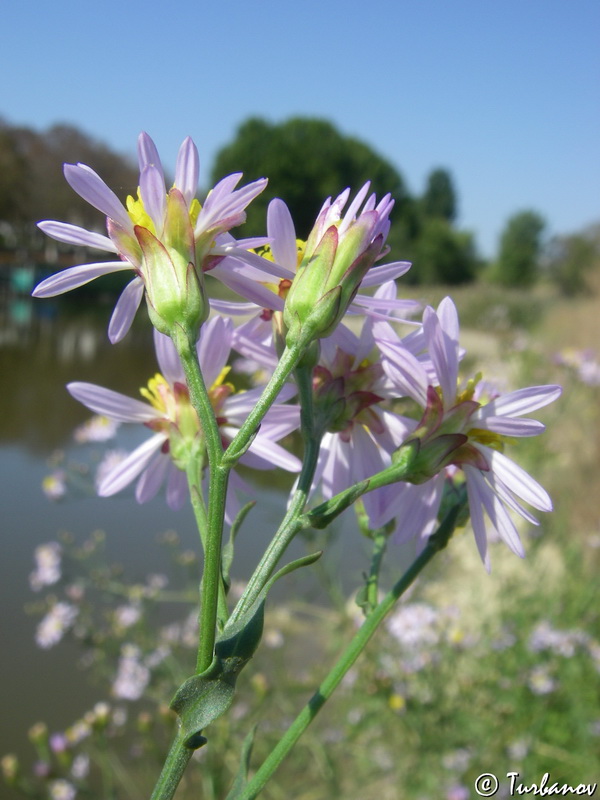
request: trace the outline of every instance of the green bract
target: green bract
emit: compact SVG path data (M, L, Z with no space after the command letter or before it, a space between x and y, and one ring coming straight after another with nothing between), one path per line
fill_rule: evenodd
M178 189L171 189L167 196L167 207L164 231L160 241L148 228L136 225L134 231L142 252L143 270L146 280L146 293L150 317L157 331L170 336L175 325L182 327L194 340L198 338L199 331L209 312L209 304L205 294L203 278L195 268L195 250L194 233L185 201Z

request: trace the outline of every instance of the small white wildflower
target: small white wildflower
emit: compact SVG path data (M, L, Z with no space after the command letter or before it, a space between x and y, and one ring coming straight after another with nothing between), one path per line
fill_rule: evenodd
M35 571L30 574L30 586L33 591L38 591L45 587L58 582L61 576L61 566L62 548L58 542L50 542L39 546L34 550Z
M116 626L120 629L125 630L138 622L141 616L141 610L139 606L134 604L128 604L117 607L114 611L114 618Z
M73 624L79 612L75 606L64 602L57 602L50 610L38 625L35 636L35 640L38 646L44 649L47 649L57 644L62 638L65 633Z
M122 646L118 667L117 675L112 687L112 691L115 696L122 699L131 700L136 700L140 698L149 682L150 678L150 670L140 660L140 649L134 645L128 644Z
M114 437L119 427L120 423L103 415L94 415L88 420L76 428L73 435L77 443L100 442L104 442L109 440Z
M112 722L114 726L118 727L122 727L126 724L128 715L127 709L121 706L114 709L112 716Z
M387 623L388 632L402 645L407 648L421 647L425 645L434 646L439 642L439 634L437 627L439 615L435 608L424 603L415 602L401 607L390 617Z
M74 800L77 794L76 788L70 782L63 779L59 779L51 782L49 785L49 797L53 800Z
M529 649L534 652L539 652L543 650L548 650L554 654L569 658L575 654L576 647L581 644L585 644L588 638L585 633L578 629L564 631L553 628L548 621L543 621L536 626L531 635L529 641Z
M507 753L513 762L520 762L528 755L531 745L531 743L529 739L524 738L516 740L507 746Z
M446 769L463 773L469 766L472 756L470 751L465 748L460 748L446 753L443 757L442 762Z
M91 734L91 727L89 723L84 720L79 720L65 731L65 737L69 744L73 745L78 744L85 739Z
M42 481L42 489L47 498L51 500L58 500L65 496L66 490L65 472L62 470L55 470L54 472L44 477Z
M282 632L278 629L270 629L265 632L263 639L266 646L272 649L277 649L283 646L284 642L284 637Z
M90 765L90 759L88 755L83 753L80 753L75 757L71 766L71 776L77 780L82 780L86 778L89 773Z
M530 689L534 694L541 695L551 694L557 687L557 683L552 677L545 666L540 665L533 668L531 671L527 682Z

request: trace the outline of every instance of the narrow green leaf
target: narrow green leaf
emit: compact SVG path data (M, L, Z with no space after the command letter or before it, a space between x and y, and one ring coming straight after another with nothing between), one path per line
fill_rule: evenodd
M256 501L250 501L240 510L231 526L229 540L224 546L222 552L222 572L224 584L228 591L230 584L230 571L234 556L235 540L244 521L249 512L256 505Z
M256 724L246 736L243 743L239 767L234 782L226 800L235 800L241 795L247 784L250 765L250 760L257 728Z

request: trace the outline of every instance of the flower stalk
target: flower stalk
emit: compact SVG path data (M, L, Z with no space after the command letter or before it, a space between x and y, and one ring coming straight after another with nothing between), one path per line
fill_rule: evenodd
M445 548L452 535L465 504L464 500L451 508L436 532L429 540L424 549L378 605L369 614L347 647L311 698L295 719L279 742L241 792L237 792L228 796L227 800L254 800L258 795L333 693L366 647L380 625L400 598L439 551Z
M230 469L221 465L223 451L218 425L202 374L195 345L181 328L176 328L173 340L183 366L192 404L198 414L206 446L209 465L209 486L208 515L200 514L200 528L206 526L206 532L203 537L204 553L204 566L201 592L199 648L196 671L200 674L210 667L213 660L218 618L225 622L226 608L221 565L221 552L228 478ZM190 488L193 494L199 495L201 491L199 476L194 476L190 482Z

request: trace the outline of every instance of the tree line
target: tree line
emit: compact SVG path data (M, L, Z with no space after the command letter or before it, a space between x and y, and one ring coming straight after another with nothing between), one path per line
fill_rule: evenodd
M563 292L572 294L585 289L585 274L598 259L599 241L598 229L556 238L545 244L545 221L535 210L516 212L505 224L495 258L488 264L478 254L473 234L457 227L458 207L457 193L451 173L441 166L431 170L420 194L412 194L399 170L365 142L343 134L328 120L298 117L276 124L255 116L242 123L231 142L219 150L212 169L211 185L230 172L243 172L245 182L264 176L270 178L267 190L250 205L244 235L264 235L267 203L277 195L288 203L300 238L306 237L325 197L337 194L348 185L355 191L368 179L379 197L389 191L396 200L388 243L391 249L388 260L411 260L414 266L403 280L417 284L461 284L483 277L502 285L529 287L544 273L551 277ZM94 168L121 198L136 192L138 176L136 164L71 125L56 125L43 132L12 126L0 119L0 248L13 250L44 247L33 222L42 219L60 219L97 230L100 223L98 212L74 193L62 176L62 162L82 162Z

